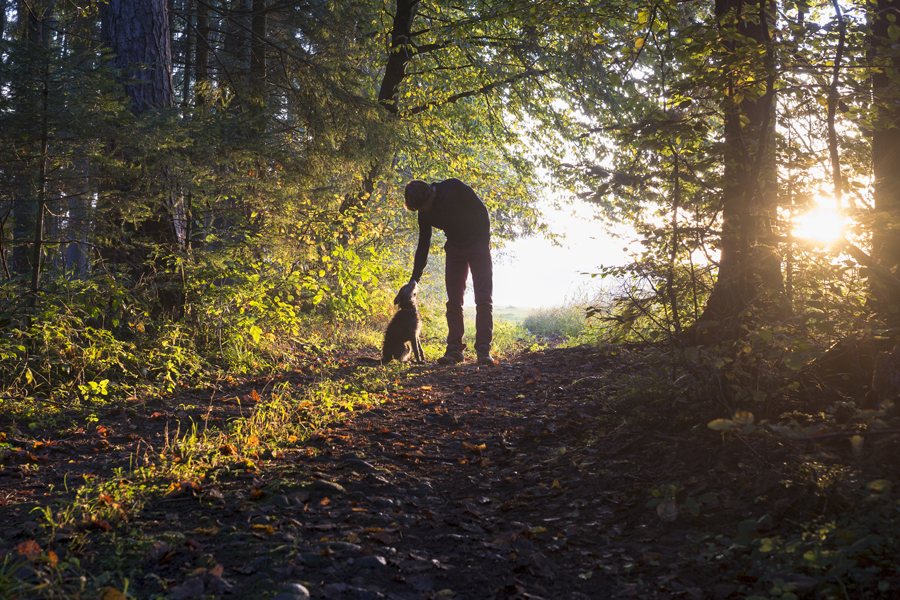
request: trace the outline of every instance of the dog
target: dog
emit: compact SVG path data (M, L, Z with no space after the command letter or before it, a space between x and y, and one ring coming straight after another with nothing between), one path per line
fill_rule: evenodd
M400 289L394 300L394 304L399 307L385 330L382 351L382 356L380 360L370 358L360 357L360 361L375 364L387 364L395 359L401 362L408 362L412 354L416 363L425 363L424 354L420 340L420 335L422 324L418 310L417 299L418 283L412 280Z

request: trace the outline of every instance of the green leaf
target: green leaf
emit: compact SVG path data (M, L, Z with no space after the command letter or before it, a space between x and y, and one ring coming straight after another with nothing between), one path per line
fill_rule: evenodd
M900 38L900 26L893 23L888 26L888 30L887 32L890 39L894 42L898 41Z
M793 370L799 370L803 367L803 362L801 358L797 355L792 353L787 355L784 360L786 366Z

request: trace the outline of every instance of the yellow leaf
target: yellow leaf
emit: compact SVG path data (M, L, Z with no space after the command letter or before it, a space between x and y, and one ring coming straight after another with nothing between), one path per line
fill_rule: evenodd
M100 600L127 600L127 597L116 589L112 587L107 587L101 592L100 596Z
M254 524L251 528L257 531L262 531L270 534L274 534L274 527L270 525L264 524Z
M551 486L550 485L550 489L561 489L561 487L560 483L558 479L554 479L554 480Z
M734 416L734 422L738 425L752 425L754 421L754 415L747 411L737 411Z
M708 428L718 431L727 431L735 428L735 422L729 419L717 419L708 423Z
M633 47L637 50L641 49L643 47L644 43L644 38L637 38Z
M855 435L850 438L853 453L856 458L862 456L864 438L859 435Z

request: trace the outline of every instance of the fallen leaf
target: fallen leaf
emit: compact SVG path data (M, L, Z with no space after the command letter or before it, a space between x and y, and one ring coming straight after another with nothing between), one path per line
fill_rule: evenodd
M240 566L235 566L231 567L232 570L240 574L249 575L256 572L256 568L252 566L248 565L244 565Z
M257 531L263 531L270 534L274 534L274 528L272 525L262 524L254 524L251 528Z
M216 534L219 530L217 526L211 526L209 527L199 527L193 530L193 534L194 533L201 535L212 535Z
M127 600L127 597L123 593L112 587L105 587L98 598L101 600Z
M237 449L233 445L229 444L223 444L218 448L221 455L228 456L233 455L237 453Z
M18 543L17 550L18 554L24 556L30 560L32 560L41 554L40 546L33 539L19 544Z
M389 545L393 542L393 538L388 533L384 532L378 532L370 535L369 537L374 540L379 542L385 545Z
M671 522L677 519L679 513L674 499L669 499L661 502L656 506L656 511L660 519L664 522Z

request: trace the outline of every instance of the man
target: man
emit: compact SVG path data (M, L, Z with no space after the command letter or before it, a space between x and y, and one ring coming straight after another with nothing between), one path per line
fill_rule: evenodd
M465 360L463 305L467 276L471 269L476 307L476 326L475 347L478 364L495 364L491 355L492 333L492 262L490 248L490 221L487 209L472 189L458 179L452 178L431 184L421 180L410 181L405 188L405 205L408 210L417 212L419 234L411 281L418 282L427 264L433 228L444 230L447 240L444 247L446 254L445 281L447 292L446 316L448 327L447 348L444 356L437 360L442 364L455 364Z

